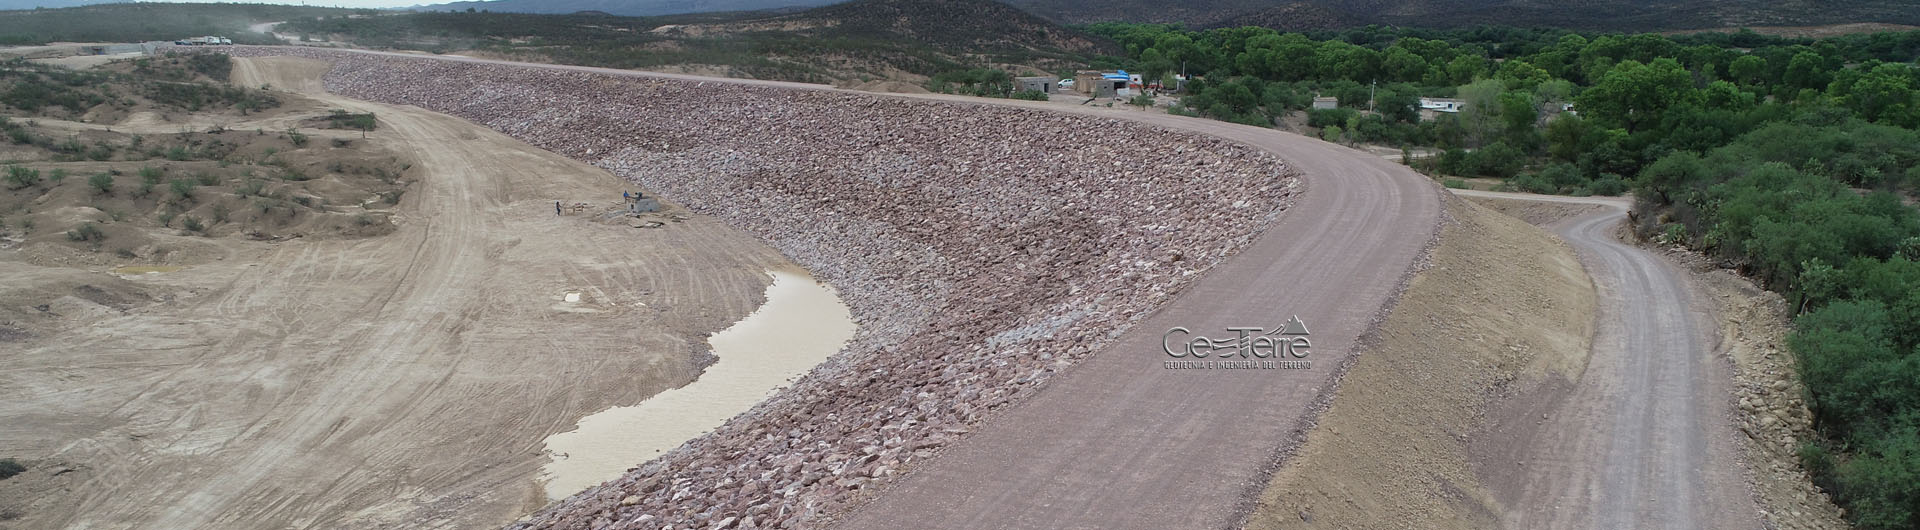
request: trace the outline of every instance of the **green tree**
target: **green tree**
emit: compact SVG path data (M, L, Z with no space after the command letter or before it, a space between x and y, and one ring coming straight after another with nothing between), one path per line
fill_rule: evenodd
M1505 92L1504 84L1496 80L1481 80L1458 88L1458 96L1462 101L1463 108L1457 114L1467 136L1461 143L1468 146L1479 146L1490 142L1502 132L1504 125L1500 119L1502 109L1501 97Z
M1920 430L1909 425L1868 441L1860 454L1841 465L1838 471L1840 487L1855 527L1861 530L1906 530L1920 527ZM1910 370L1914 359L1920 359L1920 351L1909 356L1905 372L1893 376L1920 377L1920 372Z
M1661 204L1672 204L1675 200L1679 191L1704 187L1711 182L1711 176L1700 156L1689 152L1680 152L1662 158L1644 168L1636 180L1637 186L1641 189L1652 193Z
M1744 55L1730 62L1727 72L1729 78L1743 85L1755 85L1763 82L1767 69L1766 60L1756 55Z
M89 185L96 190L97 194L111 194L114 182L112 176L108 173L104 172L100 172L89 177Z
M1532 96L1525 92L1505 92L1498 95L1499 115L1505 126L1509 136L1519 136L1534 132L1539 113Z
M1920 92L1914 91L1911 67L1897 64L1883 64L1877 66L1847 87L1845 96L1840 98L1840 103L1858 113L1863 119L1906 127L1920 126L1920 113L1915 113L1920 107Z
M1375 110L1380 114L1390 120L1407 123L1416 123L1420 122L1418 90L1412 86L1404 84L1395 84L1380 88L1375 94Z
M1534 89L1535 99L1543 104L1558 104L1572 102L1575 86L1569 81L1558 79L1542 83Z
M1796 318L1796 331L1789 336L1789 345L1800 359L1803 381L1815 390L1811 404L1816 414L1830 431L1841 435L1883 432L1901 419L1899 412L1920 410L1920 357L1896 350L1891 335L1890 317L1884 305L1876 301L1847 301L1834 303Z
M1607 72L1601 80L1578 97L1578 106L1582 113L1604 122L1623 128L1630 134L1659 121L1662 113L1675 105L1696 100L1698 95L1692 84L1692 76L1672 59L1662 58L1646 64L1633 61L1624 62Z
M8 165L6 179L9 189L18 190L38 185L43 181L39 170L16 165Z
M1504 82L1509 90L1531 91L1542 84L1553 80L1548 72L1525 61L1517 59L1511 59L1501 63L1494 77Z
M1802 51L1791 57L1781 80L1786 86L1805 89L1824 89L1830 80L1829 68L1824 58L1819 54L1812 51Z
M1485 75L1487 64L1486 58L1475 55L1462 55L1448 62L1445 69L1448 83L1455 85L1466 85Z
M1382 68L1384 77L1394 81L1409 82L1417 82L1422 80L1426 75L1430 67L1425 59L1402 47L1397 45L1388 48L1382 56Z

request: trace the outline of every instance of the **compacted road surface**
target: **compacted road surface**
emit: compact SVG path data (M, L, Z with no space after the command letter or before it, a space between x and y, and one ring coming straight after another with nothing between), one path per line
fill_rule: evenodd
M1595 529L1642 528L1682 529L1761 528L1757 510L1747 490L1730 415L1730 369L1715 354L1716 321L1704 311L1695 308L1687 274L1660 257L1620 241L1615 235L1630 203L1623 199L1558 197L1459 191L1463 195L1606 205L1609 209L1562 221L1548 227L1575 247L1597 286L1600 300L1592 354L1585 372L1571 390L1542 404L1540 420L1500 434L1512 438L1483 473L1508 510L1503 515L1507 528Z
M1436 230L1441 208L1432 182L1404 167L1365 153L1297 135L1225 123L1149 113L1104 114L1241 141L1275 153L1303 173L1308 191L1251 248L1212 269L1190 290L1089 359L1061 375L1024 404L997 418L921 470L909 475L845 521L846 528L1220 528L1237 524L1248 498L1259 491L1282 446L1290 444L1360 336L1389 301ZM1185 327L1198 337L1235 338L1234 327L1277 329L1296 314L1311 332L1311 370L1167 369L1164 336L1172 327ZM1211 194L1230 204L1234 190L1189 189L1169 192Z

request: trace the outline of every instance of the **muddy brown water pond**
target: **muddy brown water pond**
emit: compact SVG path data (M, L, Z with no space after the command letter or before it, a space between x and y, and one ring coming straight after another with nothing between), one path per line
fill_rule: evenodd
M773 283L766 290L764 304L752 314L707 339L718 360L689 385L664 391L634 406L614 407L583 418L577 430L555 434L544 440L551 462L544 466L541 476L548 498L558 500L613 478L723 424L727 420L745 411L840 350L852 336L856 327L849 310L833 289L799 270L772 270Z

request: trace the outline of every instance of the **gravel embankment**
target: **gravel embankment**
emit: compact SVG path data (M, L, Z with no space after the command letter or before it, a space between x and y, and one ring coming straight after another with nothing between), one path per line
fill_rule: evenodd
M599 165L653 192L756 234L838 290L861 327L845 350L751 411L626 475L546 508L518 528L805 527L848 509L864 492L910 469L1157 309L1204 270L1243 248L1289 205L1300 183L1279 160L1245 145L1121 121L992 106L906 100L872 95L625 76L315 50L242 47L238 55L296 55L336 61L325 86L338 94L386 103L409 104L462 117L550 150Z

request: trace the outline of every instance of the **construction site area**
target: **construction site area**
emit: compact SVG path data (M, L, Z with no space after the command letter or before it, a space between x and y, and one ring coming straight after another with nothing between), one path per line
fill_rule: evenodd
M312 47L178 46L87 67L122 72L232 58L189 77L233 94L194 111L142 99L82 113L18 115L9 122L49 141L0 147L16 169L52 176L0 192L1 445L24 469L0 483L0 528L1556 528L1591 519L1619 529L1672 520L1680 528L1836 528L1838 512L1796 475L1784 442L1806 433L1805 404L1779 388L1773 344L1735 340L1722 313L1779 311L1750 287L1618 240L1625 204L1601 199L1541 203L1489 193L1467 199L1380 155L1270 129L1126 108L932 94L886 95L814 85ZM1300 370L1165 370L1162 342L1173 327L1210 334L1280 322L1313 340ZM1661 371L1619 353L1685 344ZM1070 142L1091 130L1116 141Z

